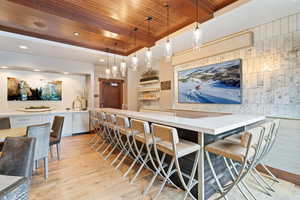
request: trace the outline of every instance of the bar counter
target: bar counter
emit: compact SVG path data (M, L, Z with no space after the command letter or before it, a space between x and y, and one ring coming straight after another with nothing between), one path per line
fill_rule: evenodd
M198 198L200 200L208 199L215 191L215 190L211 183L213 178L205 158L203 148L206 145L220 138L220 136L228 134L234 134L243 131L245 127L261 121L265 119L265 116L257 115L229 114L220 113L198 112L192 116L163 112L140 112L108 108L101 108L96 110L114 114L127 116L127 117L146 121L174 127L178 130L179 137L197 143L201 146L200 157L198 165L197 175L196 175L199 181L198 187L192 191ZM213 157L213 163L216 168L216 172L224 174L224 181L230 178L228 174L223 172L226 171L226 167L222 161L222 159L218 157ZM188 156L180 161L183 171L188 172L191 170L191 166L193 162L193 156ZM179 183L176 177L172 177L175 183Z

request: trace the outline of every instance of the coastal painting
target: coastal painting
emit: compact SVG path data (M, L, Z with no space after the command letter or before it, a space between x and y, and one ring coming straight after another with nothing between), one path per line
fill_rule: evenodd
M62 81L58 81L39 79L27 79L29 80L20 79L12 77L8 77L7 80L7 97L8 101L61 101L62 99Z
M220 63L210 65L206 66L197 66L191 69L188 69L178 72L178 103L197 103L220 104L242 104L241 91L241 71L242 63L240 58L236 60L228 61Z

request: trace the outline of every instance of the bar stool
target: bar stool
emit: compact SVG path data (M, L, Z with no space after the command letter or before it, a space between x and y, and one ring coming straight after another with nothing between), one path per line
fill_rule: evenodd
M98 132L100 137L98 137L98 139L95 145L98 144L99 144L97 148L96 149L97 153L107 142L107 133L106 128L107 124L106 120L106 116L104 112L99 112L97 113L98 119Z
M171 175L176 172L185 191L184 200L189 196L193 199L197 199L192 195L191 190L198 182L195 178L194 180L197 167L200 154L200 145L183 139L179 139L177 131L175 128L165 126L156 124L151 124L152 133L154 150L155 154L158 164L160 170L164 176L164 180L158 192L153 199L157 199L162 191L167 181L171 182L170 179ZM179 159L188 155L193 154L191 153L196 153L191 174L190 175L183 173L179 164ZM172 158L167 171L164 169L163 164L159 155L158 150L168 155ZM184 179L184 177L188 179L188 184ZM154 140L159 137L160 141ZM174 163L176 168L173 170Z
M239 184L241 182L245 187L252 197L255 198L243 180L255 166L256 160L262 152L262 143L265 131L265 127L256 127L242 134L244 142L240 143L224 140L219 140L211 144L205 146L205 154L207 158L209 166L211 170L219 191L220 196L215 199L222 199L220 198L228 199L227 195L236 185L240 191L245 198L248 199L246 195L242 190ZM231 176L233 182L223 187L215 171L209 153L219 156L223 156L225 164L228 169ZM239 163L240 167L239 172L234 163ZM228 165L227 159L229 160L232 166ZM232 167L234 172L231 171Z
M122 158L116 166L115 169L117 170L128 156L132 157L132 154L135 158L136 154L135 152L134 152L132 147L133 143L132 136L138 133L138 132L131 129L128 117L124 116L117 115L116 118L116 125L115 132L117 136L119 147L120 145L121 150L120 152L110 165L114 165L121 156L123 154L124 154ZM125 136L125 144L123 139Z
M135 133L133 137L133 146L136 152L134 156L135 158L131 165L126 172L123 177L126 177L138 161L141 165L140 166L131 180L130 183L133 183L139 175L143 168L147 168L153 172L153 170L148 165L147 163L150 159L152 164L155 168L155 166L154 162L152 158L151 152L153 145L153 141L152 137L150 133L150 127L148 122L140 120L134 119L129 120L131 124L131 128ZM141 144L139 148L137 142ZM146 150L146 154L143 152ZM146 149L145 148L146 145Z
M262 162L263 162L263 160L270 151L274 145L280 122L279 120L266 120L258 126L265 128L265 132L264 137L262 143L262 151L258 158L257 158L255 162L255 166L251 172L251 174L259 185L263 188L268 195L271 196L271 195L266 189L271 190L269 191L275 192L275 189L263 178L265 177L261 175L261 173L256 170L256 165L260 165L267 170L266 171L270 176L271 179L276 182L280 182L279 181L265 166ZM243 143L243 138L241 134L236 134L238 135L233 135L225 139L228 141L237 142Z
M105 127L104 125L105 131L105 136L107 143L107 145L101 153L100 151L100 155L104 156L104 154L110 149L108 148L112 148L115 143L114 141L113 134L113 133L115 129L116 122L116 118L114 114L110 113L105 113Z

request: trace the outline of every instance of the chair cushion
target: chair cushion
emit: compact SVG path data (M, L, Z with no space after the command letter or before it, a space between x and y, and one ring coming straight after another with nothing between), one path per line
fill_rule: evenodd
M246 155L247 148L243 147L241 144L233 143L229 141L224 140L220 140L206 146L205 145L205 150L209 152L217 155L221 155L225 157L243 163ZM255 150L252 148L250 148L249 151L249 156L252 157L254 156Z
M200 145L196 144L196 143L181 139L179 139L179 141L176 145L177 155L179 158L197 151L200 150ZM170 155L174 155L175 153L173 149L172 143L170 142L165 141L161 141L157 143L157 148L161 151L166 153Z

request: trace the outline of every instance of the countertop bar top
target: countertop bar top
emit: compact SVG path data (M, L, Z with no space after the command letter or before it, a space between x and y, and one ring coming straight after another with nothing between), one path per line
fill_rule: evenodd
M267 117L259 115L234 114L218 114L214 113L211 115L207 115L207 111L206 113L200 117L191 117L193 118L188 117L176 116L173 114L158 113L146 112L140 112L125 110L116 109L108 108L95 109L97 110L101 110L105 112L113 113L121 115L125 115L129 117L143 120L166 125L194 131L208 133L206 134L216 135L235 129L241 127L264 120Z
M18 116L35 115L40 115L57 114L74 113L89 112L89 110L82 111L68 110L70 111L66 110L55 110L40 112L29 112L19 111L10 110L6 111L1 111L0 113L0 117L9 116Z

